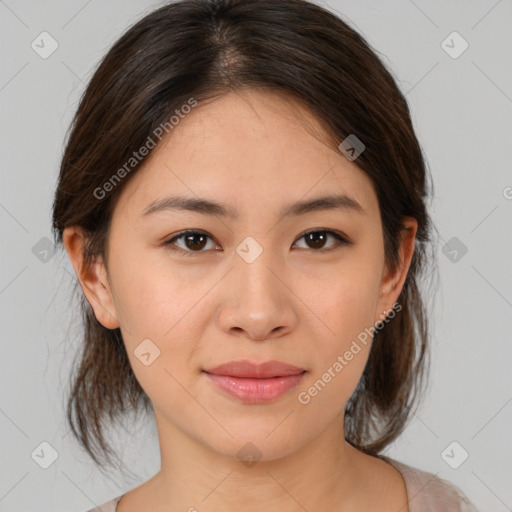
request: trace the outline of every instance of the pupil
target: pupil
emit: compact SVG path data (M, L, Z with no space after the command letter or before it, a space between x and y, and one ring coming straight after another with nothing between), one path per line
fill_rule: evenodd
M206 238L204 235L200 234L190 234L186 237L187 245L190 249L194 249L194 245L196 249L201 249L205 246L204 239ZM195 240L198 238L203 238L203 243L195 244L196 243L188 244L191 240Z
M313 248L320 248L322 247L324 242L325 242L325 234L322 232L317 232L313 233L310 233L307 235L309 242L313 241ZM315 238L319 237L320 241L315 241Z

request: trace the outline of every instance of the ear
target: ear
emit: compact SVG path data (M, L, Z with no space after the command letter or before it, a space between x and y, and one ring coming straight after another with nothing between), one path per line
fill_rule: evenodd
M399 251L399 263L395 271L391 272L386 264L383 273L380 288L380 293L377 305L376 315L378 315L375 319L374 324L381 322L388 314L395 304L403 288L411 262L414 251L415 238L418 226L416 218L406 217L402 219L405 228L402 233Z
M83 251L86 238L82 229L74 226L63 229L63 243L79 280L82 290L93 310L96 318L103 326L109 329L114 329L120 326L118 321L110 287L107 278L107 272L101 257L88 268L84 268Z

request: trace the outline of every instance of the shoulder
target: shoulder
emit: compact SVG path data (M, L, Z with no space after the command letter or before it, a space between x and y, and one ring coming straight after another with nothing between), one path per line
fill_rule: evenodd
M117 505L122 496L123 495L121 495L114 498L103 504L91 509L90 509L85 512L115 512L116 510Z
M462 491L462 490L450 482L432 473L418 469L385 456L380 455L378 456L392 465L401 473L404 480L408 496L409 512L479 512Z

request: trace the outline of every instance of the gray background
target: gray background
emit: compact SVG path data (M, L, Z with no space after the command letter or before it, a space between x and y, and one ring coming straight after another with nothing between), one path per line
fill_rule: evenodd
M457 484L482 511L512 511L512 379L511 375L512 249L511 231L512 189L512 90L511 53L512 1L489 1L331 1L323 3L359 31L383 57L409 101L418 137L426 154L434 180L435 190L431 211L441 236L438 246L440 281L433 318L432 383L426 399L403 435L386 453L408 464L432 472ZM0 309L2 315L0 427L0 511L84 511L138 485L158 471L160 461L154 423L137 423L115 434L120 451L139 476L129 481L114 473L108 480L69 436L63 409L70 367L77 345L78 303L69 300L75 276L63 250L52 255L50 226L51 206L65 134L81 94L98 61L127 27L161 3L130 0L50 1L0 0L1 67L0 80L2 183L0 190L0 222L2 230ZM56 51L44 60L30 45L45 30L59 43ZM455 59L445 51L444 40L457 30L470 46ZM456 470L448 465L445 449L455 440L470 456ZM59 456L47 470L40 467L41 453L40 442L50 443ZM461 48L460 41L447 39L453 53ZM460 459L461 447L449 453L451 461Z

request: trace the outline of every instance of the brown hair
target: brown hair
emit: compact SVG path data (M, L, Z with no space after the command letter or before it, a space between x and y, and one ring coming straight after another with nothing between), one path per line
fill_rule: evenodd
M361 378L345 409L345 440L366 453L376 455L403 432L427 380L429 332L425 305L419 287L420 274L432 260L426 250L432 246L433 226L426 209L426 165L412 125L408 105L389 71L361 36L345 22L327 10L306 0L187 0L170 3L150 13L127 30L108 52L92 77L82 97L68 135L53 206L53 228L56 244L61 244L64 227L81 226L89 237L84 250L84 268L99 257L107 264L105 251L111 215L124 186L148 157L144 158L99 200L97 192L173 113L192 97L201 102L243 87L259 87L290 95L312 111L331 138L339 143L352 133L367 146L355 162L372 179L379 200L387 265L394 270L398 262L398 247L404 215L414 217L418 221L415 249L408 274L398 301L402 305L391 322L376 330L369 358ZM108 330L97 321L87 300L81 295L84 332L79 363L75 369L67 406L67 419L74 435L98 465L112 463L113 452L105 439L105 426L125 412L153 406L133 374L119 329Z

